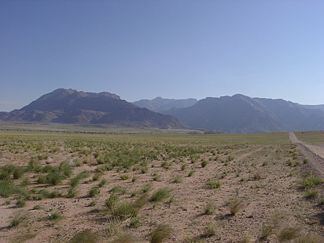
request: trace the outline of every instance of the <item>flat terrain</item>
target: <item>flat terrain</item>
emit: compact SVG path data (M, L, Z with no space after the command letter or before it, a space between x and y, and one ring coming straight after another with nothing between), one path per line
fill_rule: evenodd
M324 132L297 132L296 135L298 138L299 139L308 144L319 145L324 145Z
M324 201L320 190L322 179L308 173L310 164L294 145L290 143L288 134L213 135L160 133L112 134L94 134L36 131L0 131L0 242L187 242L323 242L324 231L323 222L323 208Z

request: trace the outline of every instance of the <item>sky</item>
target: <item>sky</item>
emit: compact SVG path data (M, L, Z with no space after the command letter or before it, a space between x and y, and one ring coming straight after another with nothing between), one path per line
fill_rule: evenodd
M58 88L71 88L84 91L98 92L105 91L115 93L129 101L160 96L168 98L194 98L215 97L239 93L254 97L281 98L304 104L324 104L324 1L317 0L144 0L0 0L0 112L20 108L42 95Z

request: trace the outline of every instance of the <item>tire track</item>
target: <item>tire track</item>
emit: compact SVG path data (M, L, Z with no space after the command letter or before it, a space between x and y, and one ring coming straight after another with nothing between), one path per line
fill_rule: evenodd
M295 144L308 161L311 166L316 172L316 174L322 178L324 177L324 159L323 152L319 153L318 148L314 148L318 146L313 146L305 143L297 138L297 136L292 132L289 133L289 138L292 144Z

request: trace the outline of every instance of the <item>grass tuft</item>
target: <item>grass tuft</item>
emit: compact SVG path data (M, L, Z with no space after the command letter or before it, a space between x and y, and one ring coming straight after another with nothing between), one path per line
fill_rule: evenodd
M155 228L151 234L151 236L150 243L161 243L165 240L169 238L172 234L172 228L168 225L160 224L162 225L158 225L157 228Z
M70 240L69 239L69 243L96 243L98 240L98 238L97 234L93 233L91 230L87 229L87 230L82 231L78 233Z
M150 199L151 202L159 202L164 200L165 199L169 198L171 195L170 190L167 188L163 188L159 189L153 193Z

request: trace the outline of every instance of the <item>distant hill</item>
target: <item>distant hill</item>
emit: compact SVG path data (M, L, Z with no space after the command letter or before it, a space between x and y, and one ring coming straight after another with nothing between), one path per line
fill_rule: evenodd
M189 107L193 105L197 102L197 99L190 98L186 99L169 99L158 97L151 100L147 99L144 99L134 102L134 104L140 107L149 109L150 110L157 112L165 112L172 109L184 108Z
M50 93L46 94L19 110L15 110L10 113L0 113L0 119L7 121L58 123L75 124L109 124L131 126L162 128L180 128L181 124L174 118L170 116L157 113L144 108L140 108L122 99L118 96L107 92L97 93L93 93L78 91L70 89L58 89Z
M258 98L252 98L242 95L236 95L232 96L225 96L217 98L207 98L200 100L191 107L170 110L164 113L174 116L185 125L191 128L220 132L241 133L261 132L288 131L324 130L324 112L316 108L309 108L298 104L283 100L266 99Z
M0 120L2 120L6 118L8 114L8 112L0 112Z

